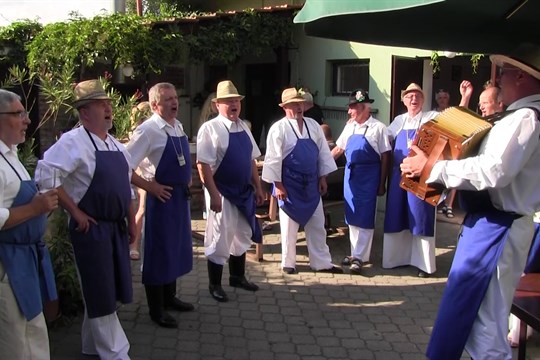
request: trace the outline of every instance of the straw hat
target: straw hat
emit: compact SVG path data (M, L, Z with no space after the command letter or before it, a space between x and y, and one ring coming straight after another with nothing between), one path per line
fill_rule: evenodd
M520 69L526 72L540 81L540 47L527 43L519 45L510 55L490 55L490 61L501 68L505 63Z
M77 84L74 90L74 98L73 107L77 108L77 109L95 100L111 100L109 96L106 93L100 81L95 79L91 80L83 81Z
M238 93L237 89L231 81L227 80L226 81L222 81L218 83L217 87L216 96L212 101L215 102L220 99L233 98L240 98L240 100L244 98L245 97L239 94Z
M402 90L401 94L401 98L403 101L404 96L409 93L412 92L417 91L415 92L420 92L425 99L425 95L422 89L419 85L415 83L410 83L405 90Z
M305 102L305 100L303 96L298 92L296 88L286 88L282 93L282 103L279 104L280 108L287 104L291 103L300 102Z
M362 89L356 89L350 93L349 100L349 105L360 103L373 103L374 101L375 100L369 98L368 92Z

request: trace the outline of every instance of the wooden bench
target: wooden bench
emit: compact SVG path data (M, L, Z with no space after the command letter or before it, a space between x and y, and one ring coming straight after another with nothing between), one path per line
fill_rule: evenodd
M511 312L513 314L521 320L519 332L519 337L518 360L526 360L527 324L536 330L540 330L540 273L531 273L525 275L521 278L514 295Z

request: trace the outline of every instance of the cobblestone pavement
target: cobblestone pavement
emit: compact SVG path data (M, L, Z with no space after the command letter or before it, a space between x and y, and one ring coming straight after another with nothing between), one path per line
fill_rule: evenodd
M247 266L248 278L260 285L260 291L253 293L229 287L225 269L223 285L230 298L229 303L218 303L209 296L206 262L200 236L194 236L194 251L195 259L193 271L179 280L178 291L182 299L196 304L196 311L188 313L172 313L179 322L179 329L161 329L150 321L140 274L140 261L133 262L134 302L119 309L119 316L131 344L130 355L132 359L149 359L216 360L220 359L289 360L358 359L402 360L425 359L424 354L454 252L460 214L450 221L443 216L437 224L437 272L431 278L419 279L414 268L406 267L389 270L381 268L383 214L379 212L371 262L360 275L340 274L315 273L308 266L307 252L302 232L299 237L297 258L299 274L289 275L281 273L280 262L279 223L272 223L272 228L264 233L264 262L249 260ZM69 326L52 329L50 333L52 359L91 359L80 354L80 317ZM334 262L338 264L349 251L348 237L338 232L329 235L328 240ZM540 337L536 334L529 340L527 359L540 359ZM199 212L193 214L193 230L199 233L204 233L204 223ZM342 214L338 211L331 214L333 223L343 228Z

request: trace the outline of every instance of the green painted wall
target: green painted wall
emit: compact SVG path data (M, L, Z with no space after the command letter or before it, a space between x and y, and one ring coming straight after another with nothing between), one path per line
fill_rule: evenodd
M291 68L292 66L291 82L299 86L306 86L313 92L317 93L315 100L322 107L341 107L346 112L348 98L331 96L331 69L328 60L365 59L370 59L370 73L369 96L376 101L371 105L379 112L374 116L381 121L388 124L390 115L390 103L392 83L392 54L407 57L429 57L431 52L423 50L380 46L317 38L304 35L302 27L297 26L294 36L294 49L290 49ZM337 123L329 121L335 136L339 135L345 123Z

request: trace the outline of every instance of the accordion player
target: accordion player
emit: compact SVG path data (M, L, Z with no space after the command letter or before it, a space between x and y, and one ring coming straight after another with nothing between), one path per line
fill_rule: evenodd
M425 167L419 177L410 178L402 175L400 182L401 188L414 194L419 198L434 206L440 202L442 193L446 189L440 184L427 184L426 182L435 163L438 159L452 160L465 158L476 154L482 140L493 125L475 113L464 107L451 107L438 114L435 118L421 126L412 144L418 146L428 157ZM408 157L415 156L414 151L410 150Z

